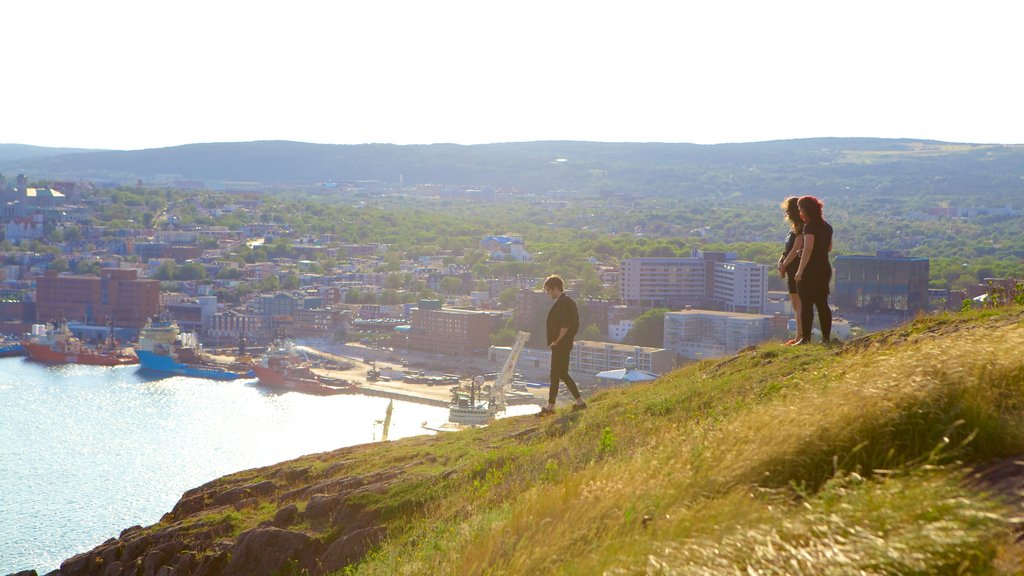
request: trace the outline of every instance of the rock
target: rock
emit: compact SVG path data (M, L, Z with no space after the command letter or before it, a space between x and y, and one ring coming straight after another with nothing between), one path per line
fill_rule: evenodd
M10 574L7 576L38 576L37 572L34 570L25 570L27 571L22 571L15 573Z
M320 560L324 574L340 570L353 563L358 561L371 549L378 544L386 537L387 531L385 527L375 526L354 531L340 538L331 544Z
M287 565L288 561L295 561L298 569L312 570L316 564L316 558L320 543L306 534L274 528L258 528L242 533L238 538L231 552L231 558L224 570L224 576L272 576Z
M327 495L321 494L313 495L307 503L304 516L314 530L319 530L329 525L334 526L340 526L353 530L366 527L376 519L363 513L363 507L349 503L350 493L346 493L337 495Z
M94 554L91 552L86 552L72 557L64 561L60 566L59 572L63 576L82 576L86 575L94 562Z
M101 576L121 576L125 570L125 566L119 561L115 561L106 564L102 572L101 571Z
M282 508L277 511L273 520L273 525L280 528L285 528L294 523L298 516L298 509L296 505L292 504Z
M142 526L138 525L133 526L123 530L122 531L119 536L119 539L124 540L125 538L143 530Z
M236 511L240 511L246 508L250 508L258 506L260 502L260 499L256 497L251 497L240 500L234 503L234 507Z
M165 565L169 559L179 552L185 546L180 542L175 541L160 545L154 548L145 554L142 563L143 576L149 576L157 574Z
M273 493L277 488L275 483L268 480L231 489L221 493L214 497L212 502L214 506L233 505L243 500L260 496L266 496Z
M226 549L217 553L205 555L198 562L192 573L193 576L221 576L230 558L230 551Z

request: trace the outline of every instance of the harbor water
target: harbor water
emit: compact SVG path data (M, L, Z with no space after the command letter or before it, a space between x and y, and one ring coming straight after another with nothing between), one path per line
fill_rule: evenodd
M138 367L44 366L19 358L0 359L0 575L33 568L42 575L59 567L60 561L88 550L130 526L153 524L172 508L184 491L226 474L310 454L379 440L388 400L358 395L318 396L268 391L249 379L227 382L181 377L163 378L139 371ZM389 436L394 439L427 433L421 423L446 421L448 409L396 401Z

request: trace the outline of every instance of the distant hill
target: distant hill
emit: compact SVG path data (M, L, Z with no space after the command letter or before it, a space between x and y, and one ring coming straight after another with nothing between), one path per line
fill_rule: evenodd
M752 143L708 145L651 143L531 142L465 146L449 144L417 145L328 145L281 141L194 144L167 148L130 151L96 151L25 156L15 161L0 159L0 174L22 169L33 178L80 178L118 182L192 180L214 183L238 181L277 185L339 181L375 180L397 184L401 177L406 185L423 183L513 187L536 193L559 191L592 194L659 195L668 194L701 197L775 197L781 194L826 193L840 188L854 194L937 194L959 197L981 193L999 198L1017 198L1024 169L1024 146L960 144L905 139L823 138Z
M95 151L89 149L67 148L56 148L17 144L0 144L0 165L7 167L14 165L27 160L37 159L46 157L67 155Z

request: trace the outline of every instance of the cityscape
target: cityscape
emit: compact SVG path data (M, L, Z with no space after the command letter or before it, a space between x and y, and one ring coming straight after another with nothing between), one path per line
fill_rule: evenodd
M0 332L19 339L35 325L66 323L76 337L97 343L113 335L132 342L150 320L172 321L213 350L233 349L241 340L251 347L265 347L280 337L309 340L362 357L408 361L419 356L440 368L472 374L490 371L509 354L499 332L511 328L532 333L521 369L535 379L545 379L548 353L538 333L550 302L539 288L542 278L522 274L481 277L444 254L423 254L394 261L395 251L386 244L340 242L333 234L299 235L262 217L263 201L259 195L231 195L201 214L212 220L223 214L246 214L249 222L240 226L179 224L172 201L160 215L145 214L149 222L116 228L96 217L111 201L88 182L48 182L31 186L23 173L8 182L0 176L4 238L8 247L1 270ZM770 264L740 259L736 252L692 249L688 256L623 258L616 266L594 264L604 297L576 295L581 279L567 278L569 294L577 296L586 323L573 352L571 370L590 384L599 386L598 373L632 366L656 376L692 361L728 355L772 339L784 340L796 330L792 307L785 291L769 289ZM1013 292L1013 280L989 279L965 290L929 290L929 259L881 249L876 254L836 256L832 305L838 315L834 329L840 339L895 326L930 310L959 310L965 301L983 298L998 284ZM530 262L530 237L495 229L475 247L493 262ZM248 263L238 257L241 248L287 245L289 256ZM633 331L638 318L656 310L659 332L644 340ZM232 302L217 298L240 284L256 287ZM420 286L430 299L397 288L411 283ZM49 251L32 251L32 244L45 243Z

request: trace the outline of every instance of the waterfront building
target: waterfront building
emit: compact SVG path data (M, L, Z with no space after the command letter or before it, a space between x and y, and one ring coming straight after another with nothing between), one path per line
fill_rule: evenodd
M602 371L622 369L629 367L660 375L671 371L675 366L674 352L661 348L633 346L607 342L581 340L574 343L570 358L570 372L592 377ZM520 369L537 374L546 374L550 367L550 349L524 349L521 353L517 365ZM489 358L492 362L503 363L512 349L506 346L491 346L489 350Z
M497 316L491 313L447 308L431 309L422 306L411 310L410 329L395 337L397 344L410 350L454 356L466 357L487 352L490 340L490 334L494 326Z
M105 323L109 321L118 326L141 328L150 317L156 316L159 311L159 281L139 278L137 269L103 268L98 276L63 274L50 270L43 275L36 277L36 316L38 322L49 322L63 319L83 321L87 323Z

